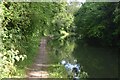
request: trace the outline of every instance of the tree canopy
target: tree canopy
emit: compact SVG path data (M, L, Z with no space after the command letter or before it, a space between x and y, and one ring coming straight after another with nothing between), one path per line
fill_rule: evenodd
M120 38L119 34L120 36L120 32L119 25L120 27L118 20L119 16L118 12L119 14L120 8L119 10L120 3L92 3L86 2L88 3L83 4L83 5L75 15L75 22L77 27L76 32L76 33L78 37L78 38L83 39L90 43L96 44L97 43L100 45L105 46L114 46L118 47L120 46L119 42L120 44L119 36ZM94 43L95 41L96 43Z
M74 58L70 56L73 51L75 47L75 41L79 41L82 40L87 43L90 44L94 45L96 44L100 46L104 46L115 47L120 48L120 3L89 3L87 2L83 4L80 8L76 6L80 3L74 3L71 5L69 5L65 2L60 3L54 2L49 3L43 2L37 3L39 2L28 3L20 2L22 3L14 2L1 2L0 5L0 57L0 69L1 75L0 73L0 78L7 77L11 77L16 74L16 66L18 61L22 61L25 59L29 59L29 55L34 55L34 54L38 47L39 41L42 37L52 36L52 38L48 43L51 48L51 53L60 60L64 58Z

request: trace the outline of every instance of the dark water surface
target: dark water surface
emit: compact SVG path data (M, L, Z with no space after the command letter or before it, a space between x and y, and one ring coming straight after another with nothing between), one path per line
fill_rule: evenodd
M78 59L78 62L82 65L84 69L88 74L90 78L118 78L118 51L117 49L109 48L98 47L84 46L80 46L78 43L73 53L74 57Z

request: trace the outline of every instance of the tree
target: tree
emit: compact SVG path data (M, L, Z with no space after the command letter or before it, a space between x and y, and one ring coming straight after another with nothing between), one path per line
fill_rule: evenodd
M119 42L118 37L119 34L114 34L116 31L117 29L119 32L119 29L115 22L114 21L114 17L115 19L116 15L114 15L114 11L115 11L118 5L118 3L87 3L83 4L81 8L79 10L75 15L76 18L75 19L76 27L77 25L76 33L78 37L78 38L86 40L88 42L95 44L94 42L101 44L99 45L110 46L117 46L118 43L116 42Z

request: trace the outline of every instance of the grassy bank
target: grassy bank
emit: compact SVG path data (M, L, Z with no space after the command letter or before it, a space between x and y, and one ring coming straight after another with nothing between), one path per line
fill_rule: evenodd
M24 78L25 76L26 78L26 72L27 68L31 66L33 63L38 53L39 45L38 47L39 41L40 40L35 40L37 41L32 41L27 44L28 45L30 46L26 49L27 51L26 56L28 57L26 58L25 59L25 60L18 62L16 67L17 71L16 73L18 74L16 74L17 78L20 77Z
M74 51L74 47L72 47L76 45L72 43L70 43L69 46L66 46L66 49L62 48L64 49L64 52L60 54L57 54L53 51L55 50L51 50L47 51L49 52L49 60L50 58L49 62L50 66L48 67L48 71L50 75L50 78L69 78L67 77L68 75L67 70L65 68L61 63L61 62L63 59L69 61L71 63L73 63L74 59L76 59L72 54L73 49ZM80 72L80 76L78 77L83 78L89 77L89 74L88 76L86 71L84 71L84 69ZM59 51L63 51L62 49L59 49ZM81 66L83 66L82 64ZM50 46L49 47L50 49Z
M36 31L33 29L39 26L37 25L40 25L39 21L38 23L39 15L35 14L36 15L32 14L31 15L31 21L30 26L31 24L31 29L34 30L34 33L32 33L29 35L30 37L29 36L27 40L29 41L26 42L22 41L24 42L23 45L23 46L26 51L25 53L27 57L25 60L21 61L18 63L17 64L17 76L20 77L26 77L26 72L27 68L31 66L33 63L38 53L39 46L38 46L40 43L40 41L42 37L39 31L40 30ZM30 29L29 33L31 31ZM31 10L32 12L32 7Z

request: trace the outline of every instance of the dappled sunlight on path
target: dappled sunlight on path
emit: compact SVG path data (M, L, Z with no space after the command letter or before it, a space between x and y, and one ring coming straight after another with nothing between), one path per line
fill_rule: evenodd
M39 53L35 60L34 65L33 63L32 67L28 68L27 71L27 78L48 78L49 75L47 71L47 67L50 66L46 63L48 62L48 57L46 49L47 42L46 38L42 38L40 44Z

